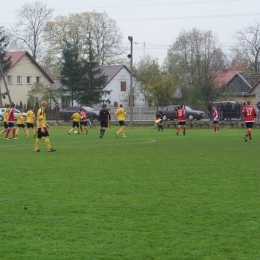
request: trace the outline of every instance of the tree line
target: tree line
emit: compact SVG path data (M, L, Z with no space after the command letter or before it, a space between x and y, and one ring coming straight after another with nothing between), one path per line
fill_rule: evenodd
M71 93L66 97L71 101L91 105L100 103L102 97L110 93L103 90L106 83L106 76L101 73L100 65L124 64L128 66L127 52L122 43L123 36L116 22L105 13L91 12L73 13L61 16L53 17L54 9L49 8L41 2L35 2L25 4L16 11L16 24L8 28L0 27L0 58L1 66L4 72L8 70L8 61L4 60L5 51L22 51L27 50L48 73L55 79L60 79L61 84L67 87L65 91ZM134 89L142 92L148 104L162 105L185 102L190 104L199 103L205 103L216 98L217 94L215 86L217 72L226 68L230 68L258 75L260 68L260 23L256 22L252 25L235 33L236 44L230 47L231 55L227 55L222 49L215 34L211 30L205 31L194 28L189 31L181 31L168 50L162 66L159 64L157 58L147 55L141 58L138 63L134 65L134 75L140 84L135 85ZM34 86L33 91L38 93L42 89L49 93L43 86ZM109 99L101 101L109 103ZM57 96L62 94L58 91Z

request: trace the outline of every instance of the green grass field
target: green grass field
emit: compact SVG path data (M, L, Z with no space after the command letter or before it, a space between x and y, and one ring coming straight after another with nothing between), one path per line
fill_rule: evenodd
M57 126L50 129L51 145L58 151L48 154L44 141L41 142L41 153L34 153L34 138L26 139L21 130L18 140L6 141L2 135L0 140L1 162L0 179L1 187L0 206L1 228L0 259L14 259L39 260L43 259L140 260L177 260L210 259L260 260L260 182L259 157L260 129L253 129L253 142L244 142L245 129L221 129L221 133L215 134L212 129L187 129L187 136L177 136L174 129L166 129L162 132L156 132L155 127L126 127L127 138L116 138L115 133L118 127L114 126L106 131L105 138L99 139L99 127L90 130L88 135L67 135L69 127Z

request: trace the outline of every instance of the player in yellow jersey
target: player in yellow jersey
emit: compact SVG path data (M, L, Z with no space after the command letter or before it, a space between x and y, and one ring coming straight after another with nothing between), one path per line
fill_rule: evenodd
M77 127L77 133L80 134L79 129L79 125L81 118L81 116L80 111L78 111L74 113L71 117L73 120L72 124L72 128L69 130L68 134L72 134L70 133L75 129L73 128Z
M33 107L29 107L31 108L27 111L26 116L27 117L26 122L26 135L28 139L29 137L29 132L31 128L31 130L34 138L36 137L36 133L34 129L35 119L35 115L33 109Z
M16 136L17 138L18 136L19 130L21 127L24 131L26 136L25 123L24 125L23 113L23 109L20 109L20 112L18 113L17 120Z
M11 106L7 105L6 106L6 107L4 111L4 116L3 114L4 118L4 121L3 119L4 125L4 131L3 129L0 133L0 135L6 132L8 128L8 123L7 120L8 122L9 107Z
M51 127L47 124L46 119L46 115L45 110L47 106L47 102L46 101L42 101L41 103L41 107L38 109L37 114L37 127L38 131L36 140L35 144L35 148L34 151L36 152L40 152L39 146L40 148L40 142L42 137L45 137L45 141L48 151L48 152L52 152L56 151L55 149L51 148L49 137L49 134L47 129L48 129Z
M121 103L120 106L116 111L114 114L115 120L119 122L119 124L121 127L116 133L116 137L118 137L118 135L121 131L124 138L125 137L126 137L124 129L125 125L125 117L127 117L127 114Z

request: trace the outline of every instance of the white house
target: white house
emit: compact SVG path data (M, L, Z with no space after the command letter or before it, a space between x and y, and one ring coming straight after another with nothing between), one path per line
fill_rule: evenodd
M108 104L108 107L118 107L121 103L125 107L129 106L130 81L131 73L125 65L111 65L109 66L100 66L100 68L107 77L107 82L105 86L104 85L104 90L111 91L110 94L101 98L102 102ZM134 106L136 107L145 106L145 100L144 95L140 92L138 84L134 76L133 78L134 100ZM62 87L58 79L51 86L50 90L54 90L58 89ZM110 100L110 104L107 103L106 100ZM64 90L68 89L64 85Z
M130 82L130 79L131 73L125 65L112 65L108 66L102 66L101 68L106 76L107 76L107 83L104 89L112 92L106 97L102 97L103 100L109 99L111 102L110 106L114 107L118 107L120 103L124 105L124 107L130 106L129 105ZM134 76L133 78L134 100L134 106L144 106L145 104L145 100L144 95L140 92L138 83L135 78Z
M7 52L5 57L11 57L11 62L12 62L11 66L4 76L6 81L7 87L11 97L12 102L16 104L21 102L26 105L28 97L28 92L34 83L42 83L47 87L53 84L53 80L46 72L27 51L19 51L17 52ZM3 78L0 78L0 88L1 98L6 95L6 89ZM9 101L6 97L6 99L2 99L2 103L9 103Z

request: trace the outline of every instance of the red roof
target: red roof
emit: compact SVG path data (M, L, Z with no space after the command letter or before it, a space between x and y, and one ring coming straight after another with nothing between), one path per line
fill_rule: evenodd
M11 57L12 64L8 71L13 67L20 61L23 56L27 56L31 61L44 75L51 83L54 83L54 81L47 73L37 62L33 56L32 56L26 51L20 51L16 52L6 52L6 57Z
M230 81L237 73L242 72L240 71L229 69L228 69L218 72L215 80L215 87L218 88L222 87L222 86Z

